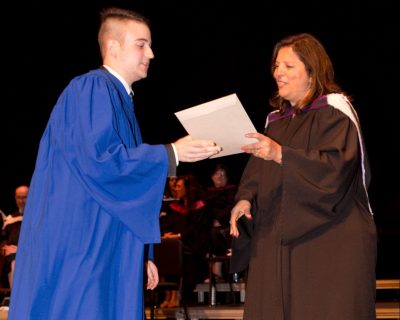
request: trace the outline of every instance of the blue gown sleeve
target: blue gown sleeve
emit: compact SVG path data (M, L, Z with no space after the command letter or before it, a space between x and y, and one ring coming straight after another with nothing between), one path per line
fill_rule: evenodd
M72 172L92 197L104 210L124 224L145 242L159 241L159 214L168 166L168 154L164 145L150 145L141 143L140 130L129 100L125 99L123 94L101 77L86 75L73 80L61 96L56 107L61 110L56 111L52 123L61 133L58 140L54 141L62 152Z

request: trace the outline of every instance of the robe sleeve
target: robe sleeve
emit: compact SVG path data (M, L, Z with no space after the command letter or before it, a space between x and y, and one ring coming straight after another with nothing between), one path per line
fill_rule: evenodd
M248 200L251 204L256 199L258 187L260 170L260 162L254 157L250 157L246 165L240 181L240 187L236 193L235 198L235 202L238 202L240 200Z
M251 249L250 251L251 240L253 236L254 224L255 217L257 210L256 203L257 205L257 196L260 173L261 169L260 165L261 161L254 157L250 157L247 163L241 178L239 187L235 196L235 201L244 200L248 200L251 204L251 209L252 219L247 219L244 215L239 219L237 226L239 230L239 237L232 237L231 244L232 253L229 265L229 273L241 272L246 269L250 260Z
M336 220L343 212L343 207L346 196L352 185L359 171L360 163L360 154L357 129L353 122L342 112L333 108L323 108L317 115L313 121L309 136L303 139L311 139L307 148L295 148L283 145L282 152L283 174L281 212L282 241L285 245L296 240L309 233L325 227Z
M55 142L64 154L65 159L71 170L83 187L100 207L127 226L134 234L145 242L159 241L159 214L168 166L168 154L164 145L154 145L142 144L138 125L132 110L132 105L128 105L119 92L102 78L94 76L85 76L73 80L59 99L58 106L61 110L54 121L55 127L63 131L62 138Z

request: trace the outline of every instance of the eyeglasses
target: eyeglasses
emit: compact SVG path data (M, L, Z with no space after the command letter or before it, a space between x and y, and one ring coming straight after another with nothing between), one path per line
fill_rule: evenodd
M223 171L217 171L212 174L216 176L219 175L217 176L222 176L222 177L226 176L226 173Z

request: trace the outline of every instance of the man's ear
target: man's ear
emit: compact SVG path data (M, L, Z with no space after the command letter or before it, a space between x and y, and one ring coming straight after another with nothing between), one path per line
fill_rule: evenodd
M114 58L116 58L120 49L120 45L119 41L118 41L114 39L109 39L106 44L106 46L108 54Z

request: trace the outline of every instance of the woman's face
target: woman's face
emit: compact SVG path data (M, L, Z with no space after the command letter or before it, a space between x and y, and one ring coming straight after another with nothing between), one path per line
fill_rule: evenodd
M179 199L183 199L184 198L186 194L186 190L185 186L184 181L183 179L180 179L176 181L175 188L176 197Z
M215 187L222 187L226 186L227 182L227 178L225 170L223 170L219 169L214 172L212 176L212 180L214 184Z
M174 176L172 176L168 178L168 181L170 189L173 190L175 186L177 178Z
M277 83L279 95L286 100L288 100L292 106L295 106L307 93L310 89L311 78L308 75L304 64L293 50L292 47L282 47L278 52L275 62L274 71L273 75Z

